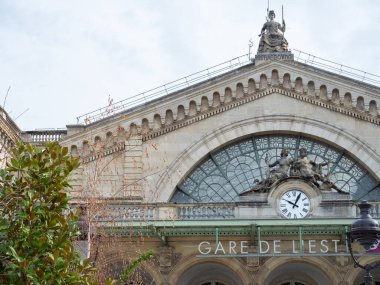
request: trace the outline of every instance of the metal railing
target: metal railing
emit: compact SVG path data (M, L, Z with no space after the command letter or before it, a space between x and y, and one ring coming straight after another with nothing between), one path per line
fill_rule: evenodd
M206 69L181 78L163 85L125 99L96 110L77 117L77 123L87 125L129 109L136 106L143 104L198 83L248 64L253 63L248 53L246 54ZM295 53L294 60L315 67L354 79L364 83L371 84L380 87L380 76L357 69L346 66L329 60L324 59L296 49L291 50Z
M225 73L247 64L252 63L247 54L246 54L206 69L181 78L163 85L136 95L109 105L107 106L77 117L77 123L87 125L133 107L137 106L185 88L211 78Z
M351 78L357 80L361 82L370 84L375 85L378 87L380 86L380 76L370 73L354 68L328 60L324 59L296 49L293 49L295 61L301 62L311 66L319 68Z

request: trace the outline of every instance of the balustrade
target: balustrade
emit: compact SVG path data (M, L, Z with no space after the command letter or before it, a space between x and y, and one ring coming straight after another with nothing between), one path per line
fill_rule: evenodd
M187 205L178 207L178 218L183 220L202 219L230 219L235 218L235 213L234 209L235 209L234 205Z
M55 141L59 141L67 134L67 130L40 130L35 131L28 131L24 133L23 132L24 140L30 143L43 143Z
M370 208L370 213L373 218L379 219L380 217L380 202L370 202L370 203L372 206L371 210ZM358 206L356 206L356 216L360 216L359 215L360 210Z
M156 211L156 207L152 206L110 206L105 209L106 215L102 218L106 218L119 221L138 220L152 220L157 219Z
M166 211L172 209L174 215L169 217L160 215L160 205L146 204L144 205L114 205L106 206L103 210L98 211L94 220L103 221L148 221L165 219L164 220L170 219L173 220L195 220L232 219L247 218L246 214L239 214L239 206L231 203L232 204L209 204L201 205L193 204L191 205L187 204L161 205ZM371 215L375 218L380 218L380 202L378 203L371 203L373 206L371 210ZM359 210L357 207L356 211L358 214ZM252 204L252 209L256 208ZM246 210L246 205L242 207Z
M152 220L167 219L168 217L163 217L159 216L160 207L155 205L121 205L119 206L111 205L98 212L96 216L97 220L129 221L143 221ZM196 219L200 220L205 219L231 219L235 218L235 205L174 205L170 206L177 215L169 217L174 220L187 220ZM166 205L165 208L169 208Z

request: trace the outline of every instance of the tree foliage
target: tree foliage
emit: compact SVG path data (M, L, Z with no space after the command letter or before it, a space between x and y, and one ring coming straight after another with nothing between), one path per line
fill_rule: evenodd
M119 278L121 280L119 281L127 282L133 275L136 270L143 262L151 260L154 256L154 252L152 250L148 250L147 252L141 254L136 258L132 260L124 271Z
M75 250L72 243L79 235L77 224L78 217L69 206L70 196L66 190L70 188L70 175L79 165L78 159L69 156L67 147L61 147L56 143L49 143L43 148L37 148L27 144L20 143L15 149L12 156L5 169L0 169L0 284L93 284L92 279L93 269L88 259L81 260L79 253Z

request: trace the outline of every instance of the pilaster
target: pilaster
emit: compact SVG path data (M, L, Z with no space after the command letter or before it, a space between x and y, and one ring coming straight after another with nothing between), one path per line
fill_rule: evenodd
M124 197L126 197L135 200L142 200L142 196L143 196L141 183L142 175L142 165L143 167L142 158L143 153L142 140L142 135L132 135L125 143L125 149L124 172Z

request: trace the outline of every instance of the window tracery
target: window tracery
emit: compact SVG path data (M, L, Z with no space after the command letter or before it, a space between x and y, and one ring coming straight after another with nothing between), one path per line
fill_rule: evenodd
M353 200L380 200L380 188L373 176L352 157L344 151L322 142L302 136L288 135L263 135L244 139L240 141L224 147L214 153L210 153L207 158L198 165L178 186L170 201L180 203L222 203L239 201L239 193L250 190L258 180L264 180L269 170L264 158L269 157L269 164L277 160L280 156L281 150L286 147L289 151L289 157L296 159L298 155L298 150L303 147L308 150L308 158L317 163L332 161L323 173L329 176L330 180L342 190L350 194Z

